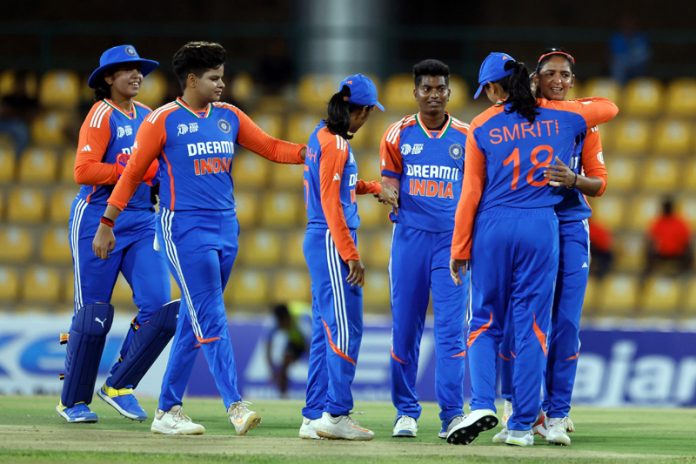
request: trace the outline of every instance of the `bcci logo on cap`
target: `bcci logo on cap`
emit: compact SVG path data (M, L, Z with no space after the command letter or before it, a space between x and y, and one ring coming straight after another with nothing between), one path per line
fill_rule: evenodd
M125 53L130 56L137 56L137 54L135 50L132 46L127 46L125 49Z
M459 144L451 144L449 148L449 154L452 159L456 160L460 159L463 155L464 151L463 147Z
M224 120L219 120L218 122L218 126L220 130L224 133L229 133L231 129L231 125L228 121Z

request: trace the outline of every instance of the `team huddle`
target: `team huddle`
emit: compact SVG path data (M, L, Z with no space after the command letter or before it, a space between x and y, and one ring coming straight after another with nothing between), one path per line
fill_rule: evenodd
M126 418L144 422L148 416L132 392L173 336L172 345L151 430L163 434L203 434L206 429L183 413L183 398L198 350L202 349L233 428L242 436L261 422L261 418L240 395L223 297L238 250L239 223L236 216L231 167L236 143L276 163L304 164L304 199L308 218L303 249L311 281L312 326L306 396L299 436L306 439L371 440L375 434L352 418L352 390L363 329L362 288L366 273L357 248L360 220L355 196L369 194L391 209L393 229L389 269L392 316L391 385L396 416L392 437L416 437L421 409L415 389L420 345L428 306L432 297L436 359L436 391L442 427L438 436L452 444L467 444L499 423L495 408L497 377L501 379L504 404L503 427L492 441L520 446L532 446L535 432L553 444L570 445L570 403L579 352L579 323L589 267L588 205L584 195L602 195L607 181L597 125L615 118L619 108L603 97L565 101L574 80L574 57L557 48L541 55L531 76L524 64L503 53L491 53L481 65L475 99L484 92L493 105L467 125L445 111L450 95L448 65L428 59L414 65L414 97L419 111L389 125L380 144L380 181L361 181L350 141L376 108L383 111L374 83L362 73L345 77L329 100L326 114L303 145L267 136L242 110L221 101L226 50L214 42L189 42L174 54L172 66L182 90L181 97L152 111L135 100L144 77L159 64L139 57L134 47L125 44L105 51L88 81L97 100L81 127L74 178L82 187L71 208L70 240L75 272L75 305L70 332L60 338L67 346L63 390L56 411L68 422L98 422L90 407L103 348L115 311L109 302L119 271L131 286L138 311L121 348L120 356L97 395ZM471 412L464 413L464 382L467 365L472 388ZM169 271L181 290L182 300L170 301Z

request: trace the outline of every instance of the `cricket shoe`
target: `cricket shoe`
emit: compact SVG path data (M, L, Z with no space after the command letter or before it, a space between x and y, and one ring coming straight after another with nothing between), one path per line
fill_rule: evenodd
M321 419L314 419L314 420L303 417L302 424L299 431L299 437L303 439L309 439L320 440L323 438L316 434L316 426Z
M205 431L204 426L194 423L191 418L184 414L182 406L174 406L168 411L157 410L156 414L151 426L151 431L154 433L169 435L202 435Z
M498 420L493 410L487 409L480 409L473 411L455 426L448 430L447 438L447 442L451 444L461 444L466 445L472 442L480 433L491 429L497 426Z
M464 420L466 416L464 414L453 417L447 424L443 423L440 431L438 434L438 438L442 439L446 439L449 431L455 427Z
M558 445L567 446L571 445L571 440L568 434L569 430L574 428L572 423L568 417L562 418L551 418L547 419L547 433L546 438L547 442Z
M256 427L261 421L261 416L248 408L249 402L243 401L238 401L229 406L228 413L230 423L234 426L235 430L238 435L245 435L250 430Z
M374 433L370 430L360 426L358 422L349 415L345 415L334 417L325 411L315 427L318 436L329 439L341 439L359 441L368 441L374 439Z
M507 435L505 442L506 444L514 446L526 447L534 445L534 433L530 430L526 431L508 430Z
M415 438L417 435L418 428L416 419L406 415L398 416L393 429L392 437L404 437Z
M116 389L104 384L97 393L98 397L114 408L118 412L123 416L129 419L142 422L148 418L147 414L139 404L136 398L133 394L133 388Z
M492 441L494 443L505 443L508 434L507 423L513 412L512 402L505 399L503 407L503 414L501 422L502 426L503 426L500 432L499 432L493 436Z
M541 436L542 438L546 438L548 432L548 428L547 423L548 420L543 410L540 411L536 421L533 426L532 429L535 434Z
M80 402L71 407L64 407L60 401L56 408L57 413L69 423L94 423L98 422L98 418L97 414L90 410L87 404Z

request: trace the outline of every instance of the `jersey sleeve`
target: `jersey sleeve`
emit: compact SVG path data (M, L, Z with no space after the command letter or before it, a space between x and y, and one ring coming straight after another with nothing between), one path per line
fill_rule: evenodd
M382 138L380 144L380 156L381 172L382 176L400 179L402 174L403 166L402 156L399 147L400 143L401 125L401 120L389 126Z
M583 131L600 124L605 123L613 119L618 114L619 110L617 106L608 99L600 97L591 97L577 100L567 101L547 101L550 107L572 112L579 114L584 119L586 126Z
M462 191L455 214L455 223L450 256L454 259L470 259L474 220L483 191L485 183L485 156L477 144L474 135L473 125L467 138L465 153L465 164Z
M102 162L111 137L111 132L108 115L101 115L100 124L95 124L95 113L103 107L96 103L90 111L80 129L78 145L74 167L74 179L76 183L86 185L104 185L115 184L118 178L118 167L116 163L106 163Z
M586 176L599 178L602 182L602 185L595 196L600 196L605 192L607 184L607 172L603 157L601 139L598 127L594 126L589 131L588 129L581 156L583 169Z
M382 186L380 182L374 181L370 181L358 180L356 186L356 194L360 195L369 194L378 194L382 192Z
M339 148L337 142L338 136L324 136L321 145L322 155L319 162L320 190L321 203L328 227L339 254L344 261L360 259L357 248L348 228L340 198L341 181L344 167L349 155L346 143L341 146L346 148Z
M137 133L132 155L129 160L127 165L109 198L107 203L121 210L124 210L137 188L143 180L144 175L155 159L160 155L166 139L166 131L164 123L165 117L160 116L156 118L154 123L147 119L142 123Z
M242 111L235 107L231 106L229 107L237 116L239 120L239 130L237 142L246 148L274 162L286 164L303 164L304 160L302 156L302 150L307 146L302 144L297 144L274 138L266 133L258 126Z

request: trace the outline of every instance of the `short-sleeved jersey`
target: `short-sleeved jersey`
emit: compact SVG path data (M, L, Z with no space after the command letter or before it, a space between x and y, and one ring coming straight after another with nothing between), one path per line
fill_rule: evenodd
M407 226L431 232L444 232L453 230L456 207L460 196L463 177L464 157L468 125L449 115L443 128L437 131L428 130L421 120L418 113L403 118L389 126L382 139L380 147L381 175L400 180L399 203L398 212L390 215L392 221Z
M571 159L570 168L577 173L602 179L603 184L597 195L602 195L606 187L607 172L604 162L600 135L598 127L594 126L581 136L582 140L578 143L576 152ZM569 222L578 221L589 218L592 214L592 210L585 197L578 189L567 189L559 186L558 191L565 198L554 208L560 222Z
M78 194L78 198L84 199L87 203L106 206L107 200L113 190L117 177L115 165L117 155L121 153L131 154L136 138L136 134L144 119L151 113L151 109L138 102L134 102L132 114L128 114L108 99L104 99L95 103L92 107L81 127L76 158L76 164L88 157L102 154L100 162L114 165L113 171L114 177L110 179L108 184L94 185L82 185ZM128 206L132 209L147 209L152 208L150 196L150 187L143 183L137 190Z
M236 143L274 161L299 164L302 160L300 152L303 146L274 139L266 134L244 113L233 105L218 102L207 105L204 110L195 111L180 98L155 110L146 118L137 134L134 153L115 190L108 202L121 209L128 203L129 194L140 179L152 159L159 157L160 203L170 210L234 210L235 204L233 193L232 164Z

